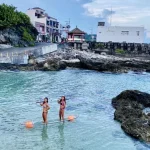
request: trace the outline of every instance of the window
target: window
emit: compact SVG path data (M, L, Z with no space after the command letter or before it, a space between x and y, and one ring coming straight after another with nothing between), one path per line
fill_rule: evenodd
M141 35L140 34L140 31L137 31L137 36Z
M50 26L52 26L52 21L50 19Z
M49 28L47 26L47 32L49 32Z
M56 22L56 28L59 28L59 22Z
M124 35L129 35L129 31L122 31L121 34Z
M40 26L40 31L43 32L44 32L44 26Z
M49 25L49 21L47 21L47 25Z
M56 25L56 22L53 22L53 27L57 26Z
M80 39L81 37L81 35L75 35L74 38Z
M98 22L98 26L105 26L105 22Z
M35 16L38 18L40 18L40 14L36 13L35 12Z

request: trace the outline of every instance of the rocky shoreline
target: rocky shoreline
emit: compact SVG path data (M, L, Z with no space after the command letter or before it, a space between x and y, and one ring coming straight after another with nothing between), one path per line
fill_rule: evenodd
M127 73L129 71L134 71L141 72L143 71L150 72L150 60L142 58L125 58L117 56L96 54L92 52L83 51L68 49L60 49L54 52L37 58L34 56L30 56L29 61L30 62L26 65L3 64L0 64L0 70L9 70L13 71L17 70L26 71L33 71L37 70L46 71L51 71L65 69L66 67L70 67L86 69L95 70L103 72L123 73Z
M145 93L143 92L131 90L126 90L128 91L124 91L116 97L112 99L112 104L115 109L116 109L114 115L114 119L120 122L121 124L122 129L128 134L137 139L139 139L143 141L150 142L150 113L148 113L146 114L143 110L148 107L150 107L150 94Z

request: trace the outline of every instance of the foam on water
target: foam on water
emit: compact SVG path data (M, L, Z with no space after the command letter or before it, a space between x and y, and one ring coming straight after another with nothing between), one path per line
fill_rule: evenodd
M150 145L136 141L125 134L122 130L119 123L113 120L114 114L114 110L111 105L111 99L124 90L133 89L144 91L149 93L150 89L150 74L145 73L143 74L136 74L132 73L126 74L109 74L92 71L82 70L77 69L73 70L67 70L56 72L1 72L0 75L0 144L0 150L63 150L61 149L68 150L146 150L150 149ZM58 115L59 107L57 101L61 95L66 95L68 99L66 111L66 117L69 115L74 115L79 117L73 122L67 122L63 123L58 121ZM46 96L50 98L50 104L51 108L48 115L49 122L48 126L43 125L41 116L42 108L35 101L39 101ZM27 129L21 124L28 120L34 121L34 129Z

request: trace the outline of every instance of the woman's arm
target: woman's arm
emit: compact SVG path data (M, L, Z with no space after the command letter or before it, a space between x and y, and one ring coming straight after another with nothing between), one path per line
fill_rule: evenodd
M64 103L64 110L66 107L66 103Z
M60 104L60 100L56 101L59 103L57 104Z
M51 109L50 108L50 107L47 103L47 110Z

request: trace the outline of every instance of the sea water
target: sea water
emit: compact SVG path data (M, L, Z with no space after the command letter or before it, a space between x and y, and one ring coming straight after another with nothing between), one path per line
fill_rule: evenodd
M150 74L145 73L135 74L131 72L127 74L120 74L102 73L94 71L71 69L51 72L0 72L0 150L146 150L150 149L150 145L146 143L140 142L130 137L124 133L117 121L114 121L114 110L111 104L111 99L124 90L128 90L132 89L150 93ZM67 97L67 107L65 113L65 117L72 115L77 117L74 122L59 122L58 117L59 107L57 100L64 95ZM49 104L51 108L48 114L48 120L49 124L47 126L42 124L42 108L35 101L40 101L45 97L49 97ZM34 121L34 128L30 129L26 129L24 125L26 121Z

